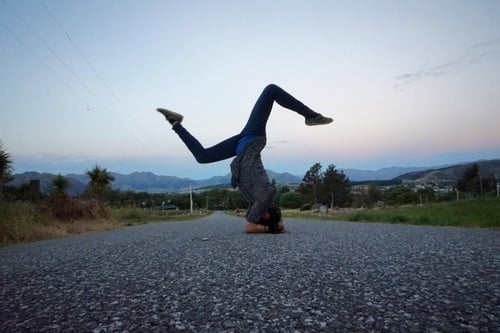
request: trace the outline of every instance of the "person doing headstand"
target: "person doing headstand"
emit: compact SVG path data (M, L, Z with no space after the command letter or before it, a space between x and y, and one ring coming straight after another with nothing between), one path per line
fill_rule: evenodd
M238 187L245 198L248 202L249 206L246 216L245 232L250 233L279 233L284 231L284 226L279 209L271 204L276 190L270 182L262 162L261 153L266 144L266 125L274 102L305 117L305 124L311 126L329 124L334 120L314 111L275 84L266 86L257 100L251 112L249 119L241 132L209 148L204 148L199 141L182 126L183 115L163 108L157 108L158 112L162 113L175 131L199 163L209 163L235 157L231 164L231 183L234 188Z

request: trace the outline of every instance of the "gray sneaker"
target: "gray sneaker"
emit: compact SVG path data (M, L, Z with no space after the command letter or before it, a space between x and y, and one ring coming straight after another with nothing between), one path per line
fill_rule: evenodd
M183 118L183 116L182 115L172 111L162 108L157 108L157 111L164 115L168 122L173 126L182 122Z
M311 118L306 118L305 120L305 124L309 126L322 125L328 124L334 121L332 120L334 119L327 117L322 116L324 115L319 114L318 116Z

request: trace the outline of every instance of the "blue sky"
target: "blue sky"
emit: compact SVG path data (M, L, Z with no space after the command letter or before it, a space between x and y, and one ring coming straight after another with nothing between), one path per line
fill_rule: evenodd
M268 82L278 84L315 110L336 119L332 125L321 127L305 127L303 118L278 106L274 108L268 124L268 146L263 152L264 166L274 171L302 175L316 162L341 168L376 169L393 166L429 166L500 157L500 1L112 1L0 0L0 140L14 159L14 172L34 171L58 173L81 173L97 164L116 172L151 171L158 174L198 179L228 173L230 160L207 165L198 165L180 140L155 110L159 105L184 114L184 125L207 147L241 130L258 95Z

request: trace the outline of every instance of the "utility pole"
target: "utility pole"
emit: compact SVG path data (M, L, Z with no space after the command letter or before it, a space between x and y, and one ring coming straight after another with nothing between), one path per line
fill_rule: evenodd
M192 215L193 211L193 202L192 195L192 191L191 182L190 184L190 211Z
M483 177L479 176L480 184L480 198L484 197L483 196L483 187L482 178Z

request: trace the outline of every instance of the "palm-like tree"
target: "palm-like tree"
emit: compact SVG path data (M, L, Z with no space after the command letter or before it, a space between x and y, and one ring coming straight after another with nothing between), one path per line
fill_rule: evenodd
M54 194L58 195L62 195L64 196L66 195L66 191L69 186L69 182L67 178L66 178L60 174L59 174L54 178L52 179L52 183L54 187Z
M0 141L0 198L2 194L2 192L3 184L11 180L12 162L11 156L5 150L2 143Z
M97 198L102 199L104 193L108 189L111 182L115 179L113 175L109 172L108 172L106 168L102 168L97 165L96 164L92 170L87 170L86 173L90 180L90 181L87 187L87 191L91 194L95 195Z

